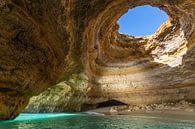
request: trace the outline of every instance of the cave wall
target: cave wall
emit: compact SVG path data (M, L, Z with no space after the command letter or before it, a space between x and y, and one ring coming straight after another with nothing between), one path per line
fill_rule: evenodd
M0 3L0 98L0 119L11 119L18 115L28 103L30 97L39 94L48 88L55 85L60 82L71 80L73 75L78 75L82 72L87 78L85 85L87 85L87 91L82 91L87 97L85 104L95 104L102 101L114 99L129 104L145 104L184 100L195 101L195 34L195 0L137 0L58 0L25 0L21 1L15 0L1 0ZM154 35L143 37L133 37L117 33L118 26L116 20L130 8L145 4L149 4L160 8L167 12L170 18L166 23L164 23ZM78 86L78 83L72 86Z

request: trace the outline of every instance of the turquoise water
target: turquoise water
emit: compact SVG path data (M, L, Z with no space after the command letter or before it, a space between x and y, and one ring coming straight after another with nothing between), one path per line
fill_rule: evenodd
M71 114L63 113L57 114L52 113L48 114L22 114L18 116L15 120L9 121L0 122L0 129L195 129L195 120L191 119L189 120L173 118L166 117L162 117L143 115L122 115L104 116L100 115L80 114Z

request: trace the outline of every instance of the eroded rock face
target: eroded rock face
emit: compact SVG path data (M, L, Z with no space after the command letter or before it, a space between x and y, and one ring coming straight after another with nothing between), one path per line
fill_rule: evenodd
M95 104L104 100L116 99L129 104L145 104L184 100L195 101L195 34L195 0L149 0L141 0L137 1L131 0L69 0L49 0L45 1L33 0L35 1L27 0L20 1L14 0L0 0L0 93L1 103L0 114L1 119L5 119L14 118L27 104L29 98L40 93L50 86L52 86L62 81L66 81L72 79L71 75L75 74L84 73L87 78L86 84L88 88L86 93L87 98L90 98L86 104ZM160 8L167 12L170 17L168 21L153 35L146 37L133 37L122 35L117 32L118 27L117 22L118 18L131 8L145 4L149 4ZM17 105L13 109L13 105Z
M96 104L92 105L91 104L89 105L85 104L87 103L92 99L87 97L89 96L87 94L90 90L88 86L87 79L85 75L81 73L82 74L75 74L70 77L72 78L64 82L62 82L56 85L49 88L45 91L39 95L31 98L29 103L24 112L49 112L64 112L64 111L68 112L77 111L81 111L89 109L93 109L96 108Z

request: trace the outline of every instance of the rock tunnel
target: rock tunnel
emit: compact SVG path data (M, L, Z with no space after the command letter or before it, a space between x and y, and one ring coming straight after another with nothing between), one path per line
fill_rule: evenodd
M98 104L97 108L106 107L117 106L126 105L128 105L124 103L116 100L107 100L109 101L105 101Z
M2 120L15 118L27 105L31 96L40 95L36 98L30 101L35 103L37 99L43 99L48 96L52 96L49 100L55 99L56 104L64 104L70 109L80 106L84 103L91 104L97 104L109 100L115 99L124 103L137 105L142 104L148 104L166 102L175 102L180 100L195 101L195 15L195 0L132 0L81 0L24 0L20 1L14 0L0 0L0 106L0 119ZM150 5L164 10L169 16L169 20L164 23L153 35L141 37L136 37L119 34L117 21L128 9L142 5Z

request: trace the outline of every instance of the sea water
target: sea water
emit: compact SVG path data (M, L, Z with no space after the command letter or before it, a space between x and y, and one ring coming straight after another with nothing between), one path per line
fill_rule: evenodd
M177 117L174 118L172 117L144 115L145 114L137 115L101 115L94 113L80 113L76 114L70 113L46 113L32 114L28 114L22 113L14 120L0 122L0 129L195 129L195 119L187 119L183 118L177 119Z

